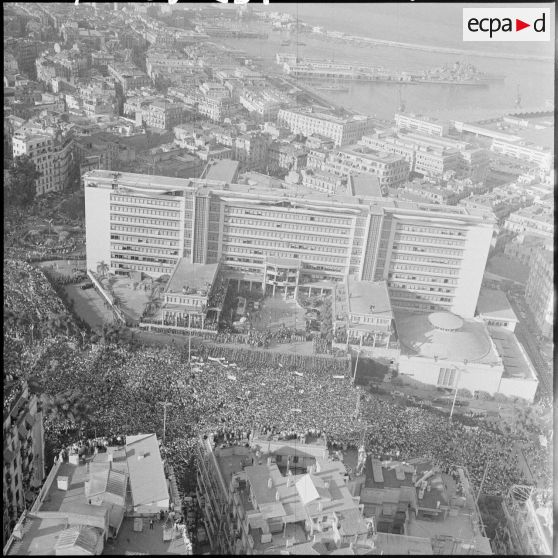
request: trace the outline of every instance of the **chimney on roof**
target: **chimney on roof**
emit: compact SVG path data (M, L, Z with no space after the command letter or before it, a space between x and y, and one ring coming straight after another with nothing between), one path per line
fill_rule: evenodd
M280 500L280 494L278 490L276 490L276 493L275 498L277 502Z
M267 484L269 489L271 489L273 485L273 482L271 478L272 477L268 478L268 482Z
M267 460L267 464L269 467L272 463L272 459L271 456L268 456Z

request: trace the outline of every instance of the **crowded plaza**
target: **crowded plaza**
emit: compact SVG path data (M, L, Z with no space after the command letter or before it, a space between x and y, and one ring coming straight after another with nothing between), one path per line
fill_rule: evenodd
M488 464L483 490L486 494L503 494L512 483L528 482L518 466L514 440L481 418L465 422L456 415L451 423L428 407L410 406L393 398L383 398L353 386L349 361L340 358L272 353L244 346L232 349L218 343L197 343L190 353L185 346L167 345L163 347L132 346L121 340L86 335L74 326L60 325L60 315L72 319L42 272L25 263L13 261L4 266L4 316L15 316L4 330L6 358L5 378L32 378L50 395L65 394L69 387L83 398L85 414L61 412L46 415L45 430L51 453L55 455L75 439L152 432L164 434L163 455L174 468L185 491L195 483L195 445L198 434L209 434L226 444L245 443L252 432L268 432L287 439L307 436L324 436L330 446L344 450L358 448L363 441L368 451L377 456L389 455L404 459L427 455L449 470L455 463L466 467L477 489ZM47 327L39 334L30 335L30 326L16 316L34 315L39 320L57 317L58 328ZM545 449L537 448L534 476L550 482L550 459L543 455ZM165 433L163 433L163 405L168 402Z

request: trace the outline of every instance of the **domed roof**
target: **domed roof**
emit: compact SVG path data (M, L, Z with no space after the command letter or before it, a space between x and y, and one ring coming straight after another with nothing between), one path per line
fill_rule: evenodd
M434 312L429 315L428 319L431 324L438 329L446 331L451 331L460 329L463 325L463 319L456 315L449 312Z
M472 320L465 320L450 313L441 312L432 314L420 314L396 313L395 320L397 333L403 354L434 358L447 359L451 361L493 363L497 363L499 359L493 348L489 335L483 323Z

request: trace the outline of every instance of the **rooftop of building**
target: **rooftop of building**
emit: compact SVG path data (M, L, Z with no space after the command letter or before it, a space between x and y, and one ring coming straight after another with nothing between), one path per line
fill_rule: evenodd
M373 149L359 144L353 144L342 148L338 152L338 154L346 154L370 160L370 161L388 163L393 163L404 160L401 156L387 152Z
M536 380L537 376L532 364L528 356L519 343L514 333L505 327L489 326L488 331L491 339L503 363L504 369L504 377L520 379Z
M464 319L447 312L438 312L430 314L419 314L396 311L395 316L396 329L401 345L402 354L412 356L418 356L443 360L475 362L481 364L499 364L499 358L493 347L485 324L480 321L471 319Z
M186 258L180 258L168 282L165 293L182 293L184 289L199 293L204 292L208 294L214 282L219 266L218 264L196 264L192 263Z
M350 173L348 180L347 187L351 195L357 197L382 197L382 192L379 180L377 176L369 173Z
M480 291L479 298L477 304L477 313L482 317L517 322L518 320L505 293L499 290L486 288L482 287Z
M240 162L228 159L221 159L221 160L209 163L206 168L201 178L209 180L222 181L226 183L230 183L235 181L240 167Z
M353 314L363 314L392 316L392 309L387 287L386 281L362 281L356 280L353 276L349 276L347 282L349 312Z
M326 194L298 184L290 184L264 174L253 172L243 173L236 184L228 184L225 189L222 182L197 179L187 179L103 170L92 170L82 175L87 183L91 182L106 188L111 188L116 176L121 188L143 191L152 191L154 195L168 193L178 190L214 190L224 197L229 192L233 194L260 196L270 195L289 199L301 208L310 203L323 205L332 208L337 207L338 212L347 211L352 212L359 211L358 206L377 207L378 212L382 210L411 212L420 211L427 211L439 217L470 219L474 218L475 222L489 223L484 212L460 206L421 203L397 200L389 198L369 198L364 200L345 194ZM130 138L121 138L125 141Z
M308 110L307 108L291 108L283 110L295 113L307 115L307 116L327 121L338 124L344 124L355 121L359 121L366 120L368 117L357 115L351 115L343 117L330 114L324 112L320 112L312 110Z

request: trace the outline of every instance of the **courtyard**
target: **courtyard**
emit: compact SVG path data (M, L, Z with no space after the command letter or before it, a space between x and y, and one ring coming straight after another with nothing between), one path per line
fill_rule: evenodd
M260 309L250 311L249 318L253 329L260 331L275 331L283 328L283 327L300 331L304 331L306 327L305 310L293 299L284 300L282 296L278 295L274 297L268 297L263 299Z

